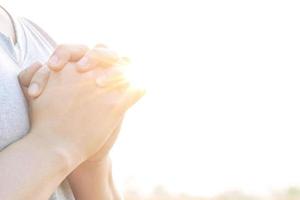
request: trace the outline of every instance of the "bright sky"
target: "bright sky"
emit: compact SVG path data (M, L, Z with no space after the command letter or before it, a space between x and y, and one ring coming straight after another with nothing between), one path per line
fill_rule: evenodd
M155 185L164 185L171 191L205 195L210 195L230 189L242 189L249 192L261 193L294 185L300 186L300 24L300 1L284 0L253 0L249 1L233 0L212 0L208 1L192 0L151 0L65 1L59 0L39 1L29 0L23 1L7 0L2 3L18 15L26 16L41 26L60 43L84 43L92 45L98 42L103 42L131 57L135 65L141 69L148 91L147 95L128 115L119 140L113 153L116 176L122 183L129 178L135 179L135 185L145 192Z

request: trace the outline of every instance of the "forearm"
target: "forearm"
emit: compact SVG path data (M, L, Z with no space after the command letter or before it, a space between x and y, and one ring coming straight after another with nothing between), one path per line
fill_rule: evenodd
M87 200L85 199L94 200L99 200L103 199L108 200L119 200L120 198L114 185L112 181L111 174L111 163L109 158L105 158L102 162L84 162L69 175L68 179L76 199L77 200Z
M0 199L11 200L29 199L32 200L44 200L48 199L65 177L76 167L74 163L72 164L67 157L66 152L58 148L54 145L51 145L35 135L29 134L15 143L9 146L0 152Z

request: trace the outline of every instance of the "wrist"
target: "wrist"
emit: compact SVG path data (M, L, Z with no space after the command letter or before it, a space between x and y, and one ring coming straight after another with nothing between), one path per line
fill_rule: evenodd
M107 156L100 161L89 161L87 160L83 162L78 166L74 170L70 176L70 178L84 175L99 174L101 173L101 176L99 176L103 182L103 183L107 183L107 182L109 178L109 173L111 170L110 160Z
M73 192L76 199L80 200L91 199L89 200L103 199L112 200L114 195L113 194L112 189L110 185L110 164L108 159L105 159L101 162L88 162L86 161L80 164L68 177L69 182Z
M50 156L54 158L64 171L68 171L70 172L75 168L82 162L81 158L76 151L72 146L74 146L65 141L58 138L53 134L46 134L45 131L43 133L36 130L31 130L27 136L28 139L31 140L34 146L38 147L44 151L47 156Z

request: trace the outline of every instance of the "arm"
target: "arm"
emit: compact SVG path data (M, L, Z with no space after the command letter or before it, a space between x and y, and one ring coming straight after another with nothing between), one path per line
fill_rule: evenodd
M120 84L111 87L108 82L106 86L102 81L101 87L97 86L98 82L94 80L111 80L111 75L118 74L122 77L117 68L105 71L103 70L96 70L92 72L81 74L77 73L75 69L75 64L70 63L59 73L52 73L49 79L48 84L42 95L35 99L29 101L32 126L33 130L46 130L47 132L39 132L40 137L54 138L49 141L63 141L60 143L69 146L73 149L72 154L79 158L83 161L93 156L99 149L106 148L107 142L117 134L111 134L120 123L126 110L142 97L143 91L133 89L129 88L128 82L121 80ZM94 176L98 177L104 174L95 170L94 175L86 173L85 181ZM98 179L93 185L95 191L103 179ZM107 183L112 186L110 176ZM44 67L37 70L44 70ZM31 82L37 80L33 78Z
M120 125L112 134L103 147L93 156L83 163L71 173L68 177L69 182L75 197L78 200L83 200L87 199L91 200L96 199L96 200L103 199L111 200L112 199L116 200L120 198L112 180L111 167L111 161L106 157L113 144L114 144L120 130ZM55 50L48 63L49 68L55 71L61 71L69 61L77 62L85 56L87 56L91 59L88 63L92 63L98 67L105 67L102 63L112 63L116 54L111 52L102 45L101 44L102 50L96 49L93 51L88 51L88 48L82 45L61 45ZM35 82L40 86L39 90L33 92L29 89L29 95L34 98L40 95L43 91L47 84L49 73L39 73L38 69L42 66L38 63L34 63L29 69L29 73L23 73L31 75L27 77L23 75L20 79L21 84L24 88L23 90L26 95L27 91L27 88L31 82ZM95 67L90 66L90 70ZM108 51L105 54L103 50ZM99 44L97 48L100 48Z
M80 116L83 114L71 115L72 117L65 117L58 113L61 109L55 112L51 118L51 111L61 104L57 102L53 105L51 105L56 99L41 96L38 100L39 110L32 105L34 102L28 98L31 108L31 113L32 131L27 136L3 150L0 154L0 199L12 200L23 199L31 199L36 200L48 199L49 197L66 176L73 170L85 159L82 153L87 154L86 150L82 149L82 145L86 146L85 148L90 148L91 145L87 146L80 143L88 141L84 133L84 140L75 136L76 132L81 133L85 130L89 132L95 132L88 129L86 129L80 118L74 119L75 116ZM42 69L38 63L22 72L19 77L21 85L26 95L27 93L27 88L33 77L36 72ZM53 130L53 123L62 121L65 120L77 121L76 123L72 122L69 127L66 122ZM66 84L59 84L61 89L67 90L71 86L62 87ZM90 90L90 87L85 86L82 91ZM75 106L72 112L78 111L78 107ZM76 124L80 125L76 129L71 128ZM61 139L62 133L69 133L66 135ZM83 96L88 98L91 92ZM62 130L68 126L70 130ZM97 128L97 132L101 133L101 129ZM93 137L91 140L94 147L94 139ZM93 115L89 115L91 121ZM69 74L68 78L73 78ZM58 87L49 87L53 89ZM53 108L48 110L49 106ZM70 100L65 101L70 103ZM103 124L101 127L105 127ZM82 129L77 132L78 129Z
M71 159L67 156L71 156L68 150L60 148L57 144L50 144L48 140L45 140L35 134L29 133L27 136L13 144L12 144L0 152L0 199L11 200L27 199L38 200L48 199L65 177L77 166L76 162L69 162L70 160L74 160L75 158Z
M101 149L97 151L97 153L84 162L71 173L68 177L69 182L76 199L79 200L87 200L85 199L94 200L104 199L109 200L120 200L121 198L117 190L113 181L112 174L112 168L111 161L108 155L110 149L111 149L117 138L121 128L121 123L114 131Z
M102 160L108 153L115 141L119 132L120 124L118 128L111 134L110 139L106 141L104 146L93 156L76 168L69 177L69 182L75 195L76 199L120 199L112 180L111 169L111 164L108 159ZM69 61L77 61L83 57L88 57L89 63L87 68L85 67L83 71L88 71L98 67L104 67L103 64L107 64L110 65L118 60L114 54L104 48L100 49L95 49L86 53L87 49L80 46L70 46L59 46L51 57L50 61L48 62L49 66L52 70L58 71L62 70ZM29 92L31 97L37 97L42 93L47 83L48 76L47 73L36 73L33 78L28 79L27 84L22 84L28 87L30 81L31 82L39 83L40 89L34 92Z
M97 151L97 153L84 162L72 172L68 178L70 185L75 196L77 200L86 200L84 199L95 200L103 199L110 200L120 200L121 198L114 184L112 177L112 170L111 161L108 155L110 149L111 149L117 138L121 128L121 122L118 127L114 131L101 149Z
M85 199L94 200L104 199L109 200L119 200L120 198L118 194L115 189L113 182L112 183L111 163L110 159L106 157L102 162L84 162L71 173L68 178L70 184L76 200L87 200Z

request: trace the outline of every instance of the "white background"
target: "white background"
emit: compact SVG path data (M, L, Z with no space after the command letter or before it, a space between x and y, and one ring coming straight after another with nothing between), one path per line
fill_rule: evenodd
M203 1L181 0L151 0L63 1L59 0L43 1L26 0L26 1L9 0L1 2L17 15L26 16L41 26L60 43L82 43L92 45L98 42L103 42L131 57L135 65L139 67L143 73L142 79L148 90L147 96L129 113L124 125L121 137L113 153L116 176L123 185L129 179L141 190L148 191L156 185L165 185L170 191L206 195L211 195L225 190L240 189L254 193L262 193L295 185L300 186L300 123L300 78L300 6L299 1L283 0L230 0L226 1L218 0Z

